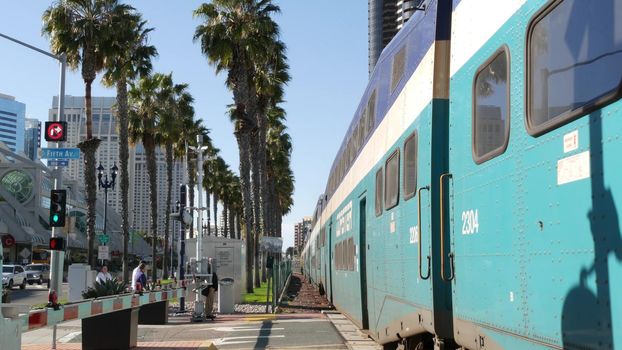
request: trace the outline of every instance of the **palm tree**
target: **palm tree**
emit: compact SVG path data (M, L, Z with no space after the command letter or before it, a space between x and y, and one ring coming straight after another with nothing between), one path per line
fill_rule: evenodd
M258 127L253 139L257 155L251 164L251 171L253 175L253 192L255 217L258 230L264 235L270 236L274 233L269 230L267 225L269 208L266 167L266 136L268 125L267 112L283 99L284 92L282 87L291 79L288 72L289 68L285 54L285 45L277 40L273 45L272 55L264 66L256 68L255 84L258 97L258 104L257 115ZM261 271L261 282L266 280L265 262ZM259 251L255 249L255 262L259 261ZM260 286L256 271L255 285ZM259 244L258 237L255 237L255 247ZM267 257L264 255L264 262Z
M253 293L252 257L253 219L250 185L251 133L256 126L255 113L257 104L252 80L255 61L260 61L265 52L267 42L272 41L274 24L268 15L279 9L268 1L244 0L215 0L208 4L204 2L193 14L205 21L196 28L194 39L200 40L202 52L207 56L208 62L216 67L217 74L227 70L227 85L232 90L236 113L234 114L235 134L239 146L240 162L240 175L247 246L247 292Z
M117 94L117 122L119 130L119 159L121 173L120 177L122 230L123 240L123 256L122 260L123 272L123 279L127 284L129 280L128 252L129 232L129 174L128 170L129 148L129 137L128 130L129 126L128 109L127 82L147 75L151 72L152 66L151 59L157 56L157 51L154 46L147 45L148 35L154 28L145 28L146 22L141 20L140 14L134 13L120 18L120 24L116 26L117 32L110 48L111 53L106 56L104 62L106 69L102 82L107 86L115 86Z
M162 83L162 92L160 97L160 101L162 108L157 132L159 143L164 144L166 164L167 190L166 208L165 213L171 212L172 206L173 171L174 153L174 145L179 142L183 127L187 120L193 120L194 114L194 109L192 106L194 99L187 90L188 84L173 84L172 74L164 76ZM168 241L170 225L170 217L166 214L165 219L164 252L168 252ZM163 278L168 278L168 273L167 254L164 254L163 261Z
M130 6L121 4L116 0L58 0L44 12L42 33L50 39L52 52L58 55L65 54L70 68L75 70L80 66L83 80L85 85L86 139L77 145L84 154L84 174L86 191L87 211L88 261L90 265L95 266L94 243L95 236L96 196L95 153L101 140L93 137L91 98L91 86L97 75L104 67L105 54L110 53L109 47L114 39L116 25L120 22L119 18L126 18L134 9Z
M164 107L162 102L166 94L164 82L167 76L157 73L155 74L141 78L136 82L131 84L131 88L129 92L130 104L130 138L133 143L141 142L144 148L149 180L151 213L152 255L152 260L155 264L156 259L157 225L157 182L156 149L157 143L159 118ZM152 268L152 280L157 280L157 268Z
M291 139L286 130L286 126L282 123L285 119L285 111L281 108L276 106L267 111L269 126L267 141L268 158L267 167L267 177L271 206L270 220L271 226L270 230L278 237L282 236L281 230L282 216L287 214L290 211L293 204L294 179L290 164L291 153L292 149Z

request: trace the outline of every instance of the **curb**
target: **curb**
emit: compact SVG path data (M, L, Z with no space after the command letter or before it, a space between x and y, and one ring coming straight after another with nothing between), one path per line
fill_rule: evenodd
M346 346L351 350L383 350L383 347L371 339L370 339L368 335L362 332L345 316L337 311L331 310L326 312L322 310L322 312L330 321L345 341Z

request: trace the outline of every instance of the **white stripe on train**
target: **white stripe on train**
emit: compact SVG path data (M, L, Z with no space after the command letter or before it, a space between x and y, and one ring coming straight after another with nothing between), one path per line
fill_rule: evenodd
M462 0L455 9L452 16L451 51L450 72L450 76L452 76L461 69L464 64L507 22L521 6L525 4L526 0ZM481 15L485 13L492 14L484 19Z

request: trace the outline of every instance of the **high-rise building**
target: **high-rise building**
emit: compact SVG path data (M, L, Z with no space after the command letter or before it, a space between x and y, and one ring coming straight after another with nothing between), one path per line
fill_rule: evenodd
M150 232L150 212L149 195L150 191L145 152L141 144L130 145L128 164L130 190L129 191L130 225L132 230L146 232ZM92 97L92 127L93 137L99 138L101 142L96 153L96 167L101 164L106 173L110 174L110 170L115 164L119 167L119 142L117 121L112 108L116 101L116 97ZM64 120L68 123L67 140L64 147L75 147L87 137L86 130L86 114L84 97L66 95L65 102ZM165 209L166 197L166 164L164 150L157 148L156 154L157 171L156 175L158 192L158 232L163 234L165 216L170 214L170 210ZM83 154L79 160L71 160L63 175L80 183L84 185L84 167ZM119 186L121 180L119 171L116 188L108 191L108 207L121 214L121 194ZM179 196L179 183L181 183L181 168L177 163L174 167L172 198L174 203ZM49 114L50 121L56 118L59 97L55 96ZM98 196L104 196L104 190L98 188Z
M25 117L25 104L22 103L15 100L15 97L7 95L0 94L0 141L5 143L6 145L12 152L23 153L24 149Z
M424 0L368 0L368 33L369 51L368 55L369 59L369 73L371 74L383 49L393 38L411 16L416 8L420 7Z
M134 230L142 232L151 232L150 224L151 222L150 191L149 178L147 168L147 158L144 148L141 143L135 146L130 148L130 159L129 163L130 183L130 221ZM156 185L158 189L157 196L158 209L157 213L158 217L158 221L157 225L159 234L165 233L165 217L169 215L174 208L165 209L167 196L166 166L165 153L162 148L156 148ZM175 162L173 168L172 206L174 206L176 201L179 197L179 185L183 180L183 175L182 168L179 162ZM172 219L170 224L172 230Z
M38 150L41 146L41 122L36 119L30 119L26 118L25 121L25 130L24 153L32 160L37 160L38 156L37 155Z
M304 245L308 237L311 232L312 218L310 217L304 217L302 222L296 223L294 227L294 244L298 251L300 251Z

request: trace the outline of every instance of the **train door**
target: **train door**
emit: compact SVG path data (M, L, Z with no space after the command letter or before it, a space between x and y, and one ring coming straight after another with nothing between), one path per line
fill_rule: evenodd
M479 345L494 348L495 340L481 328L484 324L499 329L513 331L525 326L522 322L527 295L522 295L526 276L520 270L521 251L525 248L518 233L522 229L517 219L525 212L521 202L526 189L516 185L520 182L521 164L516 141L524 131L524 122L514 107L522 104L522 92L513 90L511 83L523 75L513 72L513 62L521 62L523 51L519 45L512 46L516 29L498 34L478 49L472 37L462 36L452 37L448 147L449 155L448 171L436 179L439 185L441 202L441 216L439 256L441 263L441 277L444 283L452 286L453 330L455 340L462 346L471 346L475 338ZM454 22L466 28L476 25L480 19L454 11ZM454 48L474 52L472 56L465 60L464 53L453 55ZM507 7L500 3L493 12L506 13ZM457 27L451 30L462 30Z
M367 272L366 259L367 255L366 230L367 225L366 216L366 198L362 198L359 203L359 215L360 219L359 226L359 248L360 262L359 260L360 267L361 295L362 325L363 329L369 329L368 297L367 278Z

